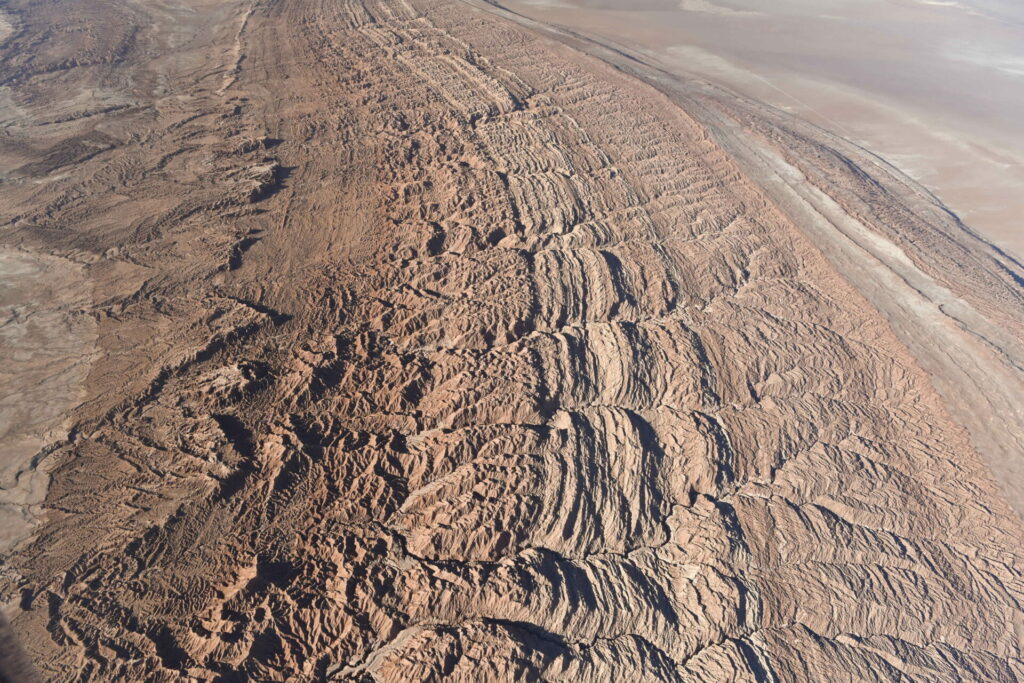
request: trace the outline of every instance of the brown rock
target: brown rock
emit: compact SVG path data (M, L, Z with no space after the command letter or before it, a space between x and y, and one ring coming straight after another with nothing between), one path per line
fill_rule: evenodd
M5 550L0 583L15 634L47 680L805 680L1015 680L1022 677L1022 527L1012 506L1019 426L1023 268L965 232L903 178L865 166L839 139L700 84L658 81L658 73L588 42L522 23L492 7L452 0L362 0L137 4L11 0L18 30L0 44L0 80L13 92L0 158L7 169L0 206L3 246L75 261L85 271L96 346L66 429L45 454L50 485L30 535ZM83 26L71 65L64 34Z

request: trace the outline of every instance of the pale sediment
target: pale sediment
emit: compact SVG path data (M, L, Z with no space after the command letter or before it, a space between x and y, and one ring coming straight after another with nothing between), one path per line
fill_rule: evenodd
M0 11L0 44L13 33L15 28L11 17L1 10Z
M80 265L65 258L13 249L0 249L0 354L5 359L0 374L0 557L7 555L15 544L27 536L42 510L47 484L47 452L67 435L67 416L81 398L95 339L95 323L86 312L92 305L91 286Z

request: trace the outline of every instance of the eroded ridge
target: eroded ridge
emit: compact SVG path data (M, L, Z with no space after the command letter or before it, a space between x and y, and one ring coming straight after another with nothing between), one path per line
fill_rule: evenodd
M120 133L66 176L32 166L13 179L5 239L94 252L99 357L73 431L56 452L45 527L9 554L2 583L16 630L36 664L52 679L259 680L607 680L1020 679L1022 529L960 427L886 321L739 169L719 144L671 100L599 61L496 17L448 0L311 0L219 5L233 19L176 48L202 64L221 59L198 79L188 60L149 61L145 31L110 71L161 83L173 99L133 91L141 111L118 112ZM25 4L18 25L30 31L35 9ZM110 225L113 210L132 226Z

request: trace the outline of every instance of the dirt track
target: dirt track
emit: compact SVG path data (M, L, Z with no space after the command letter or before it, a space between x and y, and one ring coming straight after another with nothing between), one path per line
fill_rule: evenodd
M661 81L657 70L579 38L531 25L490 6L443 0L132 2L11 0L12 34L0 44L0 247L43 260L62 259L89 284L86 296L24 310L54 324L87 324L89 349L44 389L74 407L38 436L46 445L0 493L27 528L5 551L0 586L14 631L46 680L484 680L543 679L786 680L1015 680L1022 677L1024 531L1008 492L1018 491L1024 269L969 233L917 187L823 132L701 84ZM37 481L50 477L45 502L25 502L21 481Z

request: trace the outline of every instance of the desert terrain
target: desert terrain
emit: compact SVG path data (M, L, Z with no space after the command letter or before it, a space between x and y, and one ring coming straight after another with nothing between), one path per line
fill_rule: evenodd
M1020 218L1024 211L1024 127L1020 122L1024 106L1024 4L1010 0L780 0L769 4L756 0L508 0L504 5L542 21L596 35L643 55L675 74L707 79L813 122L885 158L934 193L976 231L1019 258L1024 255L1024 231Z
M365 681L706 681L1015 681L1024 678L1024 267L897 168L841 134L712 80L679 75L640 50L481 0L5 0L0 66L0 342L6 362L0 373L0 604L0 675L14 680Z

